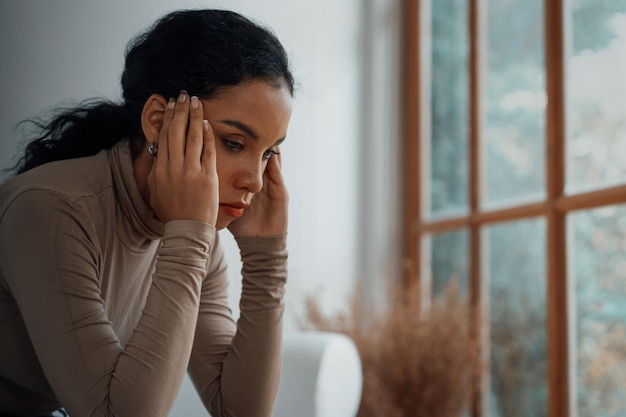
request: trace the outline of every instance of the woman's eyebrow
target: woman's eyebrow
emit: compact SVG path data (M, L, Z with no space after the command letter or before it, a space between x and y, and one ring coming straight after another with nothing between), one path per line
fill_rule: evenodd
M258 140L259 136L253 129L244 123L234 120L226 119L221 120L216 121L218 122L236 128L242 131L255 140ZM276 143L272 146L276 146L282 143L287 137L283 137L276 141Z
M250 127L244 123L234 120L230 120L227 119L223 120L218 120L218 123L221 123L229 126L234 127L242 131L255 140L258 140L258 134Z

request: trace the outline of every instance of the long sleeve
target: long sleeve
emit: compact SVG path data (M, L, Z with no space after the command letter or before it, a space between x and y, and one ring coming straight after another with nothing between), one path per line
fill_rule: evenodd
M287 261L286 236L272 238L237 238L243 263L242 274L242 295L240 303L240 317L236 325L232 321L226 298L226 277L224 269L219 268L215 274L207 277L203 284L199 320L190 365L190 375L206 406L214 417L257 417L270 416L274 405L281 369L282 339L282 319L284 308L284 295L287 276Z
M126 265L113 253L102 251L102 236L97 236L90 218L85 217L79 201L69 201L56 198L54 193L29 191L16 198L4 212L0 224L0 263L6 287L17 305L45 379L37 383L33 377L23 383L44 391L47 382L63 407L73 416L167 416L180 386L190 356L200 303L201 289L216 231L212 226L196 222L180 221L167 223L156 257L147 253L137 257L153 263L144 265ZM115 326L122 326L111 322L103 294L104 275L116 273L119 280L140 280L144 277L133 273L151 267L152 276L147 281L147 296L127 343L123 344L116 333Z

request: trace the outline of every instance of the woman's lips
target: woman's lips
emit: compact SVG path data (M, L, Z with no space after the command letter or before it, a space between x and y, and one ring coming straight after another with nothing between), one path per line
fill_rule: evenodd
M220 204L219 206L221 211L225 213L227 215L234 218L238 218L244 215L245 207L239 207L226 204Z

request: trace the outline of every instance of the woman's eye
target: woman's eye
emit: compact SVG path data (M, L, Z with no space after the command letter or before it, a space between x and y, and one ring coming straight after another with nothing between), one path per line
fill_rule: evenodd
M225 145L229 150L234 151L240 151L242 148L243 150L243 145L241 143L225 139L224 142Z
M273 155L277 155L279 154L277 151L270 149L266 151L265 152L263 155L263 159L265 160L269 160Z

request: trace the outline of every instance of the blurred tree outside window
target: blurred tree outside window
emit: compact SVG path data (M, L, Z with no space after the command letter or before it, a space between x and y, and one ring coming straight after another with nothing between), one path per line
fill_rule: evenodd
M417 53L415 61L407 60L407 81L416 80L413 100L419 113L405 116L419 119L419 131L407 131L407 142L416 141L419 152L406 154L406 167L418 164L420 176L406 178L406 193L420 195L418 211L406 215L408 237L418 243L405 252L408 259L424 266L419 277L434 299L452 278L459 280L461 289L485 312L485 353L489 362L482 393L475 399L473 416L508 417L557 417L559 409L571 416L626 417L626 0L503 0L493 1L421 0L415 7L419 11L416 31L415 39L407 39L407 54ZM553 65L563 69L560 77L547 76L558 72ZM563 28L555 38L553 27ZM563 91L562 100L553 93Z

